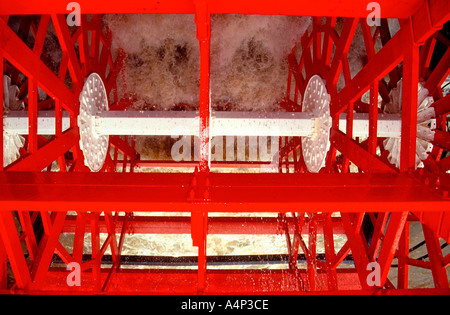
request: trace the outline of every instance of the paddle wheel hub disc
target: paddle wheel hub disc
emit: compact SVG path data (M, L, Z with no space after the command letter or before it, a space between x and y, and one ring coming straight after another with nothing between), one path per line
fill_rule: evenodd
M78 125L80 132L80 147L84 154L84 162L92 171L96 172L100 171L105 161L109 145L109 135L101 135L96 131L95 118L100 112L109 110L107 95L105 87L100 76L96 73L92 73L87 78L79 97L80 105L80 112L78 118Z
M320 76L314 74L310 79L305 90L302 106L304 112L311 113L315 120L315 126L313 135L310 137L302 137L302 151L304 160L309 172L316 173L325 165L326 154L330 148L330 129L332 125L332 119L330 113L330 96L328 93L324 82Z

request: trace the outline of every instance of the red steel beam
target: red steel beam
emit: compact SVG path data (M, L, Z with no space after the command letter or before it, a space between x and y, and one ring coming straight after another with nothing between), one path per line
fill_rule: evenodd
M11 268L15 276L15 280L18 287L22 289L29 288L30 284L31 286L32 280L28 268L17 232L12 214L12 212L2 212L0 215L0 236L2 239L4 247L8 257Z
M39 172L61 156L77 143L78 139L79 139L78 128L71 128L55 139L49 142L34 153L30 154L19 160L13 163L9 166L7 168L8 171L32 171Z
M297 276L306 281L307 274L303 271L294 274L288 270L260 270L251 269L247 270L207 270L204 294L300 294L309 292L301 290ZM105 294L123 293L130 292L140 293L193 294L198 294L197 287L197 270L168 269L162 270L131 270L123 269L117 271L109 286L109 290ZM81 287L68 287L66 283L68 272L63 269L51 268L41 290L36 292L47 292L51 293L56 291L65 293L88 292L93 293L95 284L91 275L82 273ZM361 290L354 269L340 268L337 271L337 279L339 290ZM318 283L326 281L327 273L317 272ZM106 280L109 269L102 269L101 276L101 282ZM366 294L374 294L376 290L367 290ZM341 291L331 291L336 293Z
M82 14L81 19L81 23L84 27L81 28L81 32L79 40L78 38L79 48L80 62L82 67L83 75L83 76L87 76L88 74L88 69L90 69L89 46L88 29L87 16ZM110 89L108 89L108 84L104 85L107 89L107 95L109 95ZM113 72L118 72L118 69Z
M331 0L321 0L310 2L295 2L287 0L274 1L266 0L255 1L217 0L208 2L211 14L227 14L231 13L242 14L255 14L317 16L367 17L370 12L367 8L367 3L353 0L343 0L338 2ZM82 14L138 13L191 14L195 13L194 1L184 0L166 1L148 0L139 0L128 3L116 0L106 2L98 1L79 0ZM67 1L59 0L55 1L47 0L37 2L30 0L25 0L18 3L3 2L0 7L0 14L4 15L25 14L49 14L53 13L64 14L71 13L66 9ZM381 17L390 18L407 18L417 11L424 0L416 0L396 2L385 0L379 0Z
M349 49L353 39L354 34L358 25L359 19L353 18L349 18L345 20L341 35L337 44L336 45L336 51L331 63L329 74L328 78L326 78L328 84L336 85L343 67L343 57L347 55Z
M440 116L449 114L450 112L450 95L448 95L436 101L433 103L432 104L433 109L434 107L436 117L440 117Z
M134 148L128 144L128 142L122 139L120 136L113 135L109 137L109 139L110 145L117 149L123 154L127 156L133 161L137 158L138 154ZM124 162L123 160L122 163Z
M409 282L409 266L406 262L406 258L407 258L409 254L410 242L410 229L409 222L407 221L403 230L399 243L399 247L397 253L396 253L398 261L398 272L397 289L407 289Z
M80 262L82 261L82 257L84 245L84 237L86 229L86 214L82 213L78 213L77 216L76 221L76 225L74 233L74 242L72 255L75 261ZM65 224L68 221L66 220ZM63 229L64 231L64 227L63 225Z
M38 134L37 136L38 120L37 116L38 108L38 86L35 78L28 78L28 110L29 127L28 142L28 149L29 153L33 153L37 151L38 147Z
M323 232L326 261L326 266L328 277L328 290L337 290L337 273L336 269L333 265L333 260L334 262L336 256L335 249L334 240L333 236L335 235L335 230L333 226L333 218L330 213L325 215L323 226Z
M343 213L342 218L349 244L352 254L357 272L358 273L359 281L363 288L366 289L369 287L366 280L367 274L366 269L368 265L369 261L365 248L364 243L366 242L360 231L361 226L364 215L364 213Z
M372 172L395 173L396 171L390 166L386 164L377 156L368 152L358 143L354 140L350 138L343 133L339 130L332 128L330 135L330 139L331 145L343 154L347 158L351 161L362 170L366 172Z
M77 97L65 86L63 81L59 80L57 76L40 60L40 56L36 55L7 25L3 20L0 20L0 32L1 36L0 41L0 50L2 50L5 58L9 61L24 74L37 80L40 87L48 94L61 100L65 109L72 113L77 113L76 105L78 101Z
M280 223L278 217L220 217L208 216L207 230L209 235L217 234L226 235L224 234L258 235L279 234ZM125 222L127 219L128 230L135 234L191 234L191 220L190 216L134 216L128 220L125 216L119 216L115 226L115 233L120 233ZM78 226L79 216L68 215L65 222L62 233L75 233ZM332 217L330 224L333 234L345 234L340 217ZM101 216L99 222L99 227L100 233L108 233L105 217ZM293 218L285 217L289 233L294 233L295 229ZM320 220L317 220L317 234L323 234L323 227L324 223ZM308 234L308 226L302 227L302 234Z
M22 234L25 238L25 240L27 247L28 252L30 259L32 262L35 260L35 256L37 251L37 243L34 232L32 219L30 217L30 212L26 211L20 211L16 214L18 214L19 219L22 229Z
M449 75L450 67L450 47L449 47L433 71L429 76L424 86L424 87L428 89L430 93L430 95L433 95L436 90L436 88L440 88L440 87L445 79Z
M204 0L195 0L195 20L197 27L197 37L200 47L200 96L199 113L200 117L199 128L199 170L202 172L209 170L210 152L210 134L209 130L210 118L210 39L210 26L211 24L209 6L208 1Z
M432 229L425 225L422 225L428 254L430 263L431 270L433 277L434 283L436 288L449 288L449 281L446 270L445 266L443 264L443 256L441 247L439 239L436 235Z
M392 38L383 47L367 64L362 70L353 77L352 81L343 88L334 98L332 96L331 111L333 116L343 112L349 102L357 100L370 86L372 82L381 80L386 75L403 60L405 53L409 52L412 45L420 44L424 41L443 25L450 17L450 10L448 1L442 0L430 1L426 1L422 2L420 7Z
M22 210L69 211L75 209L82 211L151 211L188 212L201 210L211 212L297 212L303 208L311 212L359 212L363 210L368 212L403 211L450 211L450 205L447 198L437 193L432 185L428 186L413 179L407 175L373 174L238 174L209 173L209 200L197 200L189 199L192 174L168 173L137 173L133 174L101 173L51 173L5 172L0 175L0 210ZM440 179L442 185L450 180L447 174ZM324 198L323 191L328 192Z
M4 145L3 132L3 124L4 123L0 124L0 131L2 135L0 142L0 171L3 171L4 167L3 168L4 154L3 149ZM3 74L4 72L4 63L3 52L0 48L0 73ZM3 84L0 84L0 98L3 102L4 91L3 90ZM0 116L3 117L3 106L1 106L0 111ZM3 119L2 117L2 121L3 123Z
M181 162L170 160L135 160L135 167L151 167L158 168L162 167L173 168L186 168L198 166L198 161L179 161ZM272 162L258 161L211 161L211 168L266 168L271 165ZM124 162L122 160L118 160L117 163L119 165Z
M381 272L380 281L381 286L383 286L387 280L389 270L396 251L403 229L405 223L409 212L397 212L391 214L386 232L385 233L384 238L377 261L379 263Z
M57 243L63 226L66 213L62 212L56 212L51 215L55 218L49 231L43 237L39 244L36 260L31 269L30 272L33 282L31 285L31 288L36 288L40 286L45 279L54 253L56 248Z
M76 55L75 49L73 44L65 16L61 14L52 14L52 21L55 28L62 51L68 55L69 59L69 65L68 63L69 70L74 86L73 91L79 92L83 83L83 76L79 61Z
M7 261L7 255L5 247L4 247L2 239L0 234L0 290L6 290L7 288L7 277L8 279L7 272L8 268Z
M400 171L414 170L416 163L416 151L417 125L418 92L419 60L419 47L416 45L407 43L407 51L405 52L403 65L402 104L402 115L401 138L400 161Z

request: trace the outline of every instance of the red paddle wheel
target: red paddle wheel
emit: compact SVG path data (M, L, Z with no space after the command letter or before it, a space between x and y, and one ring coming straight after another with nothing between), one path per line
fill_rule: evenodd
M449 164L450 138L447 128L450 101L443 88L450 71L450 45L446 23L450 17L450 4L443 0L402 3L380 1L380 25L369 27L367 4L348 0L337 3L327 0L310 3L256 1L176 1L169 4L156 1L136 1L132 3L79 1L81 12L79 26L69 26L65 14L69 13L66 2L9 2L0 4L0 65L4 80L0 93L4 99L0 181L0 290L4 293L155 293L260 294L287 293L416 293L449 294L448 269L450 258L444 247L450 240ZM289 72L286 96L277 114L244 113L231 116L210 110L210 40L211 14L248 14L312 16L312 25L288 57ZM130 113L126 83L119 79L126 53L113 53L111 31L102 22L102 13L194 14L200 51L199 111ZM217 135L256 135L279 136L278 173L216 173L215 168L264 166L269 163L227 161L223 163L211 161L211 138ZM198 137L199 161L185 162L143 160L136 149L133 134L171 135L181 131ZM208 256L208 235L267 235L285 233L287 255ZM128 235L190 235L198 255L186 257L123 255L124 244ZM410 226L420 223L427 255L411 259ZM413 267L431 270L431 288L421 288L411 285ZM230 265L279 263L282 268L214 269L213 264ZM362 36L365 50L358 68L351 56L358 33ZM136 172L138 166L170 168L165 172ZM400 28L393 34L387 22L397 18ZM195 167L195 172L174 172L172 167ZM81 283L73 285L70 276L79 271ZM25 120L25 131L19 131ZM178 264L189 268L173 268Z

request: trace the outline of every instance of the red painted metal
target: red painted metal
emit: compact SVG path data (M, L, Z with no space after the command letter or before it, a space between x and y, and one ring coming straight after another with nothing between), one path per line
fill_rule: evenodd
M286 15L321 16L364 17L368 16L367 3L350 0L345 0L338 3L331 0L321 0L316 2L304 3L293 3L292 1L286 0L275 2L267 0L258 1L258 4L252 1L221 0L217 1L209 1L209 10L211 14L226 14L230 13L245 14L277 14ZM191 14L195 14L195 5L194 1L177 0L168 2L153 0L149 1L139 0L126 5L121 2L116 0L108 2L107 6L102 2L93 2L85 0L80 0L79 2L83 14L136 13ZM38 4L30 0L26 0L16 4L2 3L0 9L2 13L6 15L29 14L49 14L54 13L61 14L68 13L67 8L67 2L58 0L56 1L45 0ZM415 0L406 2L394 3L387 0L380 0L381 12L382 17L389 18L408 18L418 10L425 1Z
M27 143L18 160L0 170L0 292L17 293L220 293L275 293L450 294L446 270L450 263L450 255L443 256L439 240L450 242L449 159L442 154L449 149L446 122L449 105L440 88L450 69L450 42L438 32L450 17L449 2L443 0L402 2L380 1L382 18L393 17L401 19L401 28L391 39L385 18L373 33L366 23L367 4L349 0L338 2L326 0L307 3L287 1L177 1L171 3L156 1L136 1L132 3L79 1L83 13L80 27L69 28L65 22L66 2L30 1L0 3L0 72L11 75L25 97L30 121ZM301 39L302 52L299 57L295 47L288 58L289 70L286 98L280 105L286 111L300 111L302 96L309 78L316 73L324 79L331 97L332 127L326 165L319 174L309 174L303 160L299 137L280 139L279 173L266 174L214 173L214 166L226 167L265 166L264 162L210 162L210 15L224 13L313 15L313 27ZM195 167L194 173L133 173L137 166L173 167L173 161L142 161L129 137L111 136L110 143L113 149L100 173L90 173L84 164L76 121L79 106L78 95L85 77L95 70L105 82L111 109L124 111L132 102L127 93L120 101L117 96L117 79L126 56L121 50L115 59L111 53L111 33L101 28L102 13L187 13L195 15L200 51L199 161L177 163L177 167ZM207 264L208 234L265 235L284 233L289 260L281 270L213 270ZM121 268L121 255L127 233L144 234L189 234L198 250L196 270L161 269L140 271ZM377 115L389 99L389 91L403 78L403 102L400 170L390 164L381 138L377 137ZM437 127L433 151L420 169L415 169L417 106L417 84L422 80L435 100ZM58 73L52 72L40 58L50 21L54 26L62 52ZM362 29L367 58L365 66L354 77L350 72L348 54L358 26ZM422 223L429 260L412 259L409 255L411 221ZM57 116L55 138L44 140L37 135L37 110L45 105ZM435 289L410 289L409 266L431 269ZM362 142L352 137L353 110L369 113L369 138ZM66 264L79 262L82 272L82 286L68 287L66 280L69 271L51 263L55 254ZM372 288L367 280L369 261L380 265L380 285ZM18 35L8 25L8 15L23 14ZM439 41L447 50L432 70L431 59ZM73 233L73 248L66 248L59 241L61 233ZM70 112L71 128L62 133L62 108ZM91 260L83 261L85 237L91 235ZM397 258L398 284L392 284L387 276ZM348 115L346 132L338 130L337 119L344 111ZM364 234L365 217L372 222L373 229L369 241ZM113 267L107 268L101 262L107 250L111 253ZM338 249L332 237L345 234L347 241ZM50 96L45 103L38 102L37 86ZM43 14L37 26L32 23L26 14ZM323 238L324 260L318 259L319 236ZM31 49L23 35L31 32L35 39ZM61 172L44 172L55 160ZM42 220L43 236L39 236L34 227L38 222ZM8 285L6 273L11 268L14 285ZM371 96L368 104L362 102L361 97L368 90ZM351 267L342 265L349 253L353 259ZM337 17L345 17L342 30L337 29ZM166 216L153 216L150 212L167 212ZM306 269L299 262L300 252L305 259ZM378 35L383 47L374 49ZM133 216L133 212L146 212L145 216ZM344 84L341 90L337 86L341 76ZM67 72L70 77L70 88L65 82ZM384 102L378 108L378 93ZM250 211L255 217L241 216ZM181 211L188 216L174 215ZM263 213L278 213L275 217Z

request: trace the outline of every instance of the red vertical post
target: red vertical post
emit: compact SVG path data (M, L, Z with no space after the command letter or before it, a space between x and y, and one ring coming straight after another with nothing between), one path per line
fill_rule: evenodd
M319 62L321 58L322 52L322 33L320 29L321 29L321 17L314 17L313 30L313 61L315 62Z
M99 58L100 48L100 35L101 31L100 27L101 19L101 15L99 14L94 14L92 18L93 30L92 28L91 35L91 48L90 52L91 64L94 70L98 72L97 66L97 62Z
M424 224L422 226L430 263L432 275L433 275L434 284L436 288L449 288L449 283L446 271L446 269L443 264L443 256L441 247L438 236L436 234L431 228Z
M210 15L207 1L203 0L195 1L195 20L197 27L197 37L200 47L200 103L199 110L200 114L199 133L199 168L200 172L204 173L209 171L210 161L210 137L209 133L210 111ZM192 233L194 246L198 246L198 281L197 288L200 292L204 290L206 282L206 242L207 222L208 214L203 212L193 212L191 216L192 220Z
M116 223L118 216L118 212L116 212L116 217L114 218L112 214L112 212L106 212L104 213L105 221L107 226L108 236L111 237L111 241L110 245L113 262L116 266L119 262L120 258L115 230Z
M197 290L200 292L204 291L206 284L206 245L207 223L207 214L203 212L199 211L193 211L191 214L191 234L193 242L193 246L198 247L198 277Z
M324 35L323 52L322 62L323 62L325 66L329 66L330 65L333 46L333 41L331 35L332 30L335 26L336 22L336 17L328 17L326 23Z
M401 238L400 237L399 248L397 253L398 259L398 272L397 289L408 289L409 273L409 267L406 261L409 254L409 236L410 230L408 221L406 221Z
M336 256L335 253L333 234L333 230L332 213L324 214L323 231L325 250L326 264L327 270L328 290L333 291L338 289L337 284L337 274L336 269L333 265L333 260L334 262Z
M7 289L7 256L5 248L0 234L0 290L4 290Z
M353 122L354 112L353 114L354 108L354 102L352 101L353 102L349 102L347 109L347 115L346 120L347 118L346 130L346 134L348 138L353 138ZM350 161L348 157L344 155L343 164L343 172L347 173L349 170Z
M405 172L415 168L416 148L417 125L418 89L419 67L419 46L413 43L413 34L410 35L410 43L405 43L407 46L405 50L403 65L402 99L402 116L401 139L401 144L400 171ZM410 28L410 32L412 33L412 28Z
M379 87L378 81L371 84L370 91L370 100L369 123L369 133L368 150L371 154L376 155L377 143L377 135L378 113L378 93Z
M29 146L29 152L32 153L36 152L38 148L37 129L37 123L38 97L37 82L35 78L29 77L28 80L28 108L29 130L29 134L28 138Z
M200 116L199 140L200 145L199 156L199 170L202 172L209 170L210 150L209 123L210 119L210 15L208 8L207 1L199 0L195 2L196 11L195 16L195 20L197 27L197 37L200 47L200 104L199 108Z
M87 18L85 14L81 15L81 26L82 24L80 37L78 43L79 43L80 59L81 66L83 77L85 77L89 74L87 72L90 68L89 61L90 63L89 56L89 49L88 28L86 27L87 23Z
M301 232L300 230L303 225L304 219L304 213L301 214L300 221L297 217L295 213L293 213L294 223L294 239L293 237L292 247L289 243L289 246L292 248L289 250L290 258L290 262L291 266L290 267L296 270L297 268L297 264L299 248L301 241ZM288 238L288 231L289 233L287 222L286 223L286 235Z
M91 213L91 251L93 264L92 269L93 280L96 292L101 290L101 261L100 248L101 250L100 242L99 219L99 213Z
M75 261L81 264L82 262L82 258L84 243L85 228L86 226L85 218L86 214L77 211L76 224L74 236L73 254L72 255Z
M378 80L374 80L370 86L370 93L369 116L369 129L368 146L368 150L371 154L376 155L377 143L378 106L378 100L379 84ZM365 46L367 55L369 60L370 60L375 56L375 52L373 39L370 28L365 19L363 17L360 21L361 28L363 33Z
M55 135L58 137L62 135L62 114L63 114L61 102L58 98L55 101ZM62 154L62 155L58 157L58 161L60 170L61 172L65 172L67 171L66 164L64 156L64 154Z
M0 232L0 289L7 289L7 255L5 246L3 245L3 241ZM1 136L0 147L0 171L3 171L3 113L3 105L0 108L0 116L2 120L0 124L0 132ZM3 57L3 53L4 52L0 51L0 72L3 80L3 68L4 62ZM3 103L3 81L0 84L0 99Z
M0 171L3 171L3 159L4 161L3 154L3 106L1 106L0 109L0 115L1 119L0 128L1 133L0 152ZM0 99L3 103L3 94L4 96L3 87L3 68L4 62L3 57L3 53L0 49L0 73L2 76L2 81L0 84Z
M308 243L310 259L308 262L307 269L309 281L310 288L311 292L316 290L316 284L317 262L316 258L317 238L317 221L314 215L310 217L309 226L309 234Z

